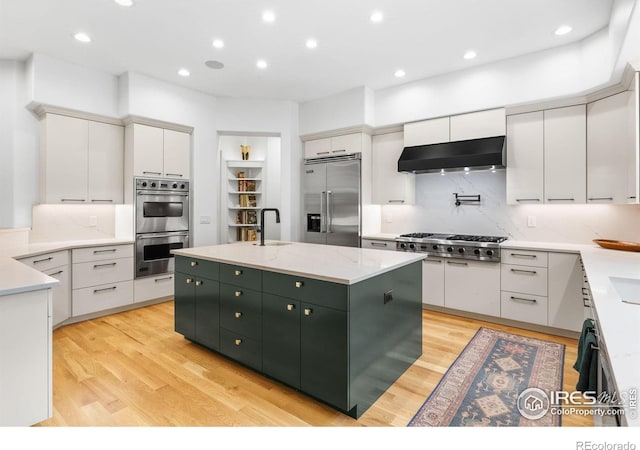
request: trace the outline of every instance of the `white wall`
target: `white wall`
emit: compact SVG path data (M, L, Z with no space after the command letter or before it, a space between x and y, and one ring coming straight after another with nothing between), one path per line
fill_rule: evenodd
M301 135L362 125L364 124L373 125L374 116L373 107L373 91L365 87L358 87L341 93L317 100L306 102L300 104L300 131Z
M38 168L38 123L35 117L24 108L27 103L26 89L27 71L25 63L14 61L0 60L0 125L0 228L27 227L31 224L31 205L38 200L39 185Z

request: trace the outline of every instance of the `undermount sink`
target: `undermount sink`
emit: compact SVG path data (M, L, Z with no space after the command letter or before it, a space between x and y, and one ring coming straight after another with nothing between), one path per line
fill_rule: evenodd
M628 303L640 304L640 279L617 277L609 277L609 279L622 301Z
M265 246L279 246L288 245L292 244L290 242L274 241L272 242L265 242ZM253 245L261 246L260 245L259 243L253 243Z

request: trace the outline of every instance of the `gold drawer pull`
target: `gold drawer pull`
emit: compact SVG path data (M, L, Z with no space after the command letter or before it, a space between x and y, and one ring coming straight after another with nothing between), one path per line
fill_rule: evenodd
M199 264L198 263L197 261L191 261L190 265L192 266L190 267L195 267Z
M235 291L234 293L235 297L240 297L242 295L242 291Z
M242 314L241 312L235 312L234 314L235 318L241 318Z
M193 279L189 278L187 278L186 281L187 284L191 284L193 281Z
M295 282L295 286L296 288L300 288L305 284L301 281L297 281Z
M287 310L289 311L293 311L295 309L295 305L293 304L287 304Z
M235 339L235 345L237 346L241 345L242 341L242 339Z
M196 281L196 286L199 286L203 284L203 282L201 281Z
M305 308L304 311L304 315L306 316L310 316L312 314L313 310L310 308Z
M242 273L242 270L235 270L234 274L236 275L234 276L238 276L242 275L243 271Z

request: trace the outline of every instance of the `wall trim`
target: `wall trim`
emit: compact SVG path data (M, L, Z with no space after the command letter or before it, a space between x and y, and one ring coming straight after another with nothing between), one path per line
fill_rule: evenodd
M193 133L194 128L190 126L163 121L141 116L131 115L123 118L122 122L125 126L133 124L139 124L162 128L180 132L184 132L189 134Z
M301 135L300 134L300 139L304 142L319 139L332 137L349 134L358 133L363 133L371 135L373 128L368 125L364 124L360 125L332 130Z
M122 126L123 122L121 119L97 114L60 107L44 104L39 104L35 105L28 105L34 111L38 118L41 119L47 114L53 114L72 117L76 118Z

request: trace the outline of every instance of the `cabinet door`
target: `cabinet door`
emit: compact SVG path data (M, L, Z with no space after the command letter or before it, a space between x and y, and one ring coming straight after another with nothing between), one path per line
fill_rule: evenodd
M587 203L633 203L637 201L636 194L636 182L638 163L636 159L635 138L637 123L634 93L630 91L627 91L587 104Z
M263 330L263 369L264 373L296 388L300 388L300 301L265 293L263 293L263 314L262 318Z
M445 307L494 316L500 316L500 263L476 261L447 260L445 266Z
M312 140L305 142L305 148L304 152L305 158L325 157L331 155L331 138L324 138Z
M186 338L191 340L195 340L195 313L196 309L195 288L195 278L193 275L181 273L175 273L174 315L174 325L175 331L181 334Z
M586 105L578 105L569 107L544 110L544 182L545 202L555 204L559 203L574 204L586 203Z
M398 160L403 150L403 133L399 132L372 136L373 164L373 203L380 204L413 204L415 201L415 175L406 173L399 173L397 169Z
M340 409L346 410L348 405L347 391L348 383L348 376L347 313L307 303L301 303L302 314L301 319L301 388L304 392Z
M404 147L408 147L433 144L438 143L449 142L450 130L450 121L449 116L417 122L409 123L404 125L404 131L403 135L404 143Z
M58 280L59 280L59 284L52 289L52 323L54 327L68 319L71 315L71 298L69 265L63 266L43 272L49 276Z
M507 116L507 157L506 182L507 204L538 204L543 202L544 173L543 132L543 111L534 112Z
M90 121L89 126L88 180L88 202L93 203L123 203L124 140L124 130L122 126Z
M582 296L582 271L579 254L559 253L550 252L548 256L549 260L548 283L549 326L575 331L580 331L584 320L584 316Z
M331 156L339 156L341 155L357 153L362 151L362 141L363 137L362 133L354 133L350 134L337 136L331 138Z
M423 260L422 269L422 303L444 307L445 305L445 285L444 260L441 258L435 258L429 257Z
M195 340L199 343L214 350L218 350L220 343L220 295L219 282L207 279L199 278L193 283L195 286L195 311L194 315L195 325Z
M133 124L133 176L144 176L159 177L163 176L163 156L164 140L163 129L156 127L139 124Z
M505 108L494 109L451 116L450 121L450 141L453 142L457 141L487 137L500 136L504 136L506 132L505 127Z
M170 178L188 179L190 174L190 134L183 132L165 129L163 134L164 140L163 166L164 170L163 175Z
M89 128L87 120L52 114L47 114L45 121L45 138L44 159L45 163L44 172L44 203L87 203L88 167L88 138Z

